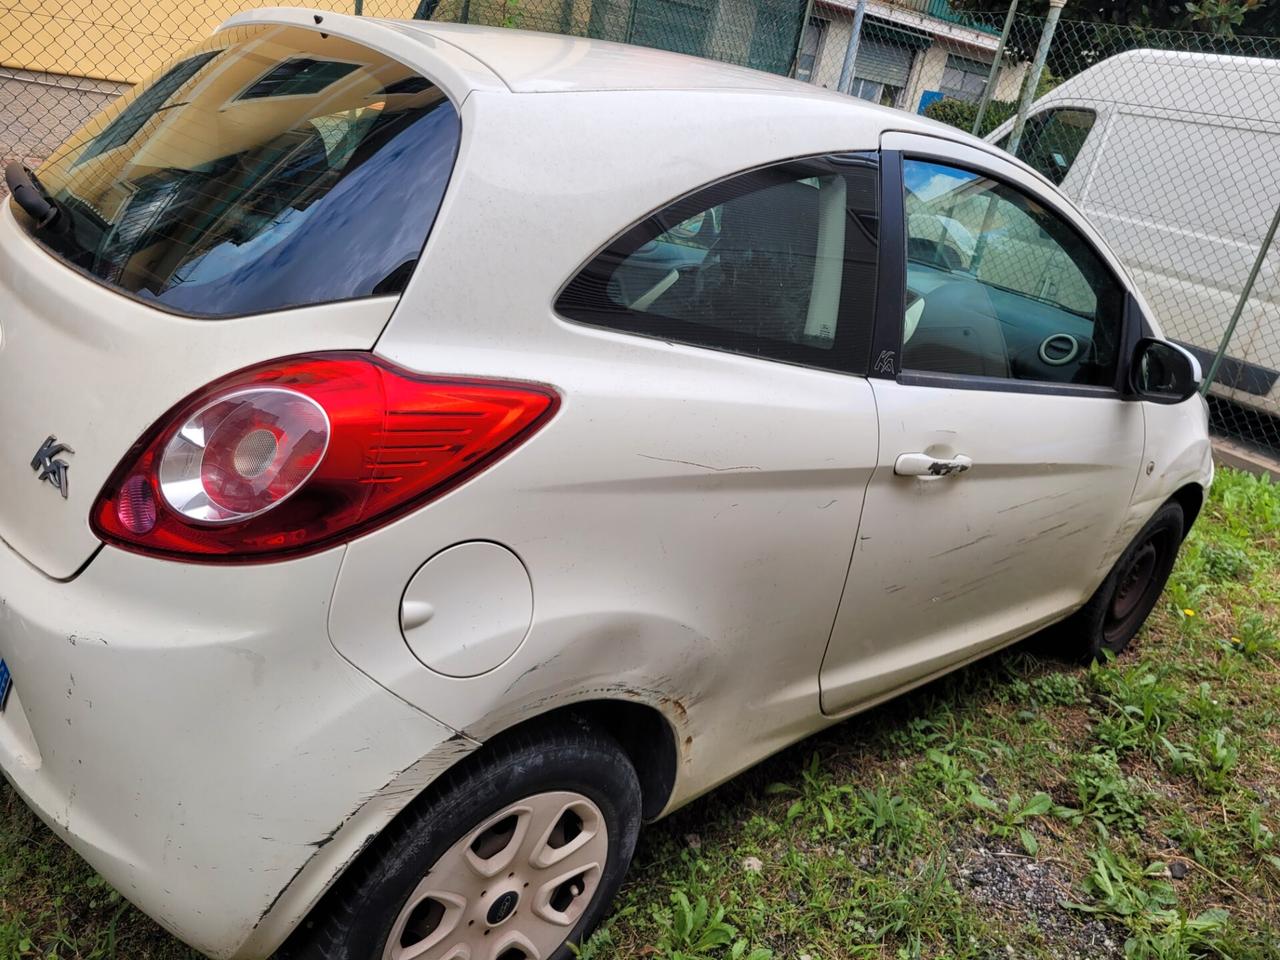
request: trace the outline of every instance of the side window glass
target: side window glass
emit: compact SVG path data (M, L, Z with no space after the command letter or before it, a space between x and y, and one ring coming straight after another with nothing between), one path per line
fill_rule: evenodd
M1056 214L1019 190L972 172L930 162L907 160L904 164L906 228L908 244L907 289L902 356L903 368L939 373L1111 386L1114 382L1123 313L1123 288L1089 243Z
M557 310L570 319L620 330L739 353L854 372L864 372L873 314L877 257L877 168L871 157L849 157L846 162L810 161L755 171L679 200L625 233L570 282L557 302Z
M1016 155L1058 186L1063 182L1084 145L1096 118L1092 111L1076 109L1057 109L1042 112L1028 119Z

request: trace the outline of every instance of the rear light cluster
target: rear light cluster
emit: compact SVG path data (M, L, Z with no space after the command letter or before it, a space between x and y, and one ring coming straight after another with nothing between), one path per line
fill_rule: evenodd
M439 379L412 374L366 354L327 354L286 359L236 373L189 397L158 422L136 445L105 486L90 516L95 533L106 541L140 552L203 561L267 560L313 551L351 538L395 518L452 488L530 435L555 409L558 397L547 387L494 381Z

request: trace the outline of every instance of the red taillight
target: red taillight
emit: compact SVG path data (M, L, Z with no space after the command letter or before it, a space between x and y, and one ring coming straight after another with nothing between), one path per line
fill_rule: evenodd
M513 383L421 377L362 353L295 357L239 372L189 397L149 430L105 485L90 518L96 534L106 541L140 552L201 561L269 560L311 551L350 539L399 516L450 489L523 440L554 411L558 397L546 387Z

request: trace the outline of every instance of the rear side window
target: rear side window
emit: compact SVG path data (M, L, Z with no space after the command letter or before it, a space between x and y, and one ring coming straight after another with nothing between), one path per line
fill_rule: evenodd
M62 214L54 224L40 229L13 204L14 213L47 248L106 285L174 312L209 317L239 316L311 304L398 293L404 288L425 243L451 174L460 134L458 112L437 87L413 69L354 42L298 27L252 27L221 32L76 135L37 172L42 189L56 201Z
M556 304L559 312L570 319L633 333L771 359L864 373L871 330L877 261L877 166L872 155L790 163L745 174L681 199L627 231L570 281Z
M1093 111L1077 109L1056 109L1039 113L1028 119L1016 155L1058 186L1063 182L1082 149L1096 118Z

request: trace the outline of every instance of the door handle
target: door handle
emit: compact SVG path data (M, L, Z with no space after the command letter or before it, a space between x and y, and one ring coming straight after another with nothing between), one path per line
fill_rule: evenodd
M903 453L895 460L894 475L927 478L939 478L961 474L969 470L973 465L972 458L962 455L956 455L950 458L938 458L925 453Z

